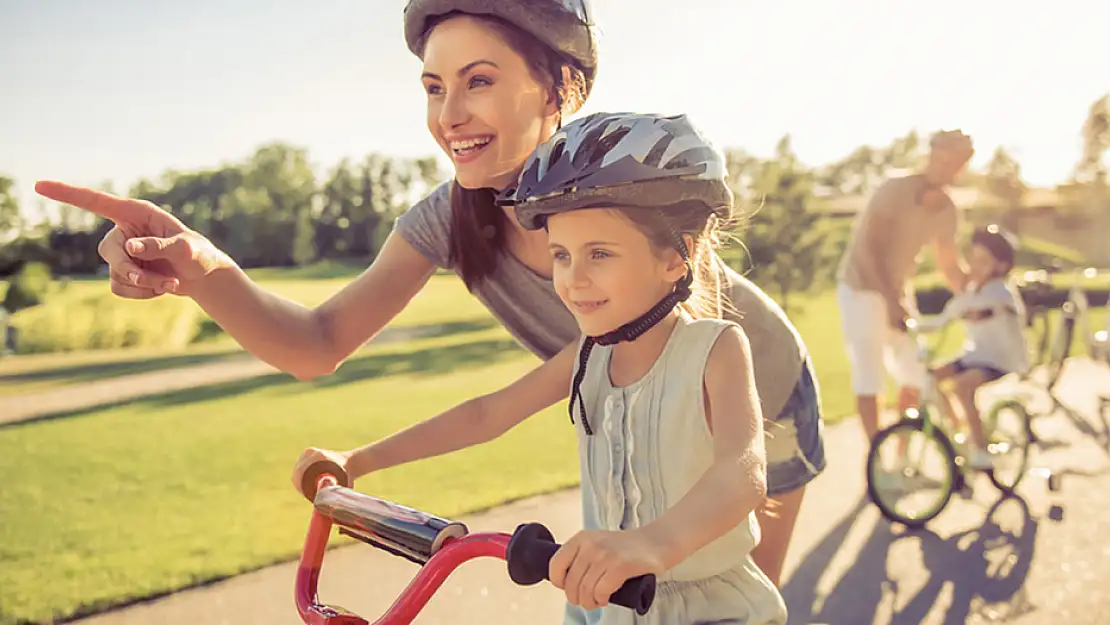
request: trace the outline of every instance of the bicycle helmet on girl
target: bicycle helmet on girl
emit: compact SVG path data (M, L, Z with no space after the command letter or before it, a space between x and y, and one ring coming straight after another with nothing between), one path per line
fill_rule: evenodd
M596 113L568 123L534 151L526 162L515 188L508 189L497 203L514 206L517 218L526 229L543 229L549 215L579 209L609 205L630 206L645 210L662 210L679 205L700 204L706 211L727 219L731 215L732 195L728 183L724 156L682 115L667 116L654 114ZM588 359L594 345L608 345L634 340L667 316L676 305L692 296L693 273L688 250L680 233L671 230L673 245L686 263L687 272L674 289L642 315L603 335L585 337L579 355L579 366L572 383L569 411L573 423L577 406L586 435L593 435L580 391Z
M592 87L598 66L597 43L589 0L410 0L404 9L404 27L406 43L411 52L422 59L430 20L443 15L454 12L498 17L524 30L567 58L582 71L586 82L584 96L588 96Z
M987 249L996 259L1012 267L1015 262L1015 254L1019 244L1016 238L1010 233L995 224L990 224L984 227L976 229L972 235L971 241L973 245L980 245Z
M536 149L525 163L516 187L508 189L499 200L500 205L515 205L517 219L527 229L541 229L551 214L600 205L618 205L652 208L697 201L724 219L730 218L733 197L727 181L727 169L723 153L712 145L685 115L618 113L595 113L567 124Z

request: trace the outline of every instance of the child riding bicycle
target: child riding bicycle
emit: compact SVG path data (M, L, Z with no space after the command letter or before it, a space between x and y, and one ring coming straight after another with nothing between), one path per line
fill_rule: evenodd
M294 470L293 481L300 489L305 468L325 458L341 465L352 479L370 472L486 442L570 394L570 416L578 437L584 530L562 545L549 563L550 582L567 593L565 624L645 623L675 625L715 622L780 625L787 621L783 597L750 557L761 535L754 510L766 500L766 464L761 410L755 389L750 347L740 326L721 319L729 303L719 289L722 270L712 251L718 221L731 216L732 201L723 156L682 116L597 113L567 124L537 149L524 166L517 185L501 198L526 230L545 229L554 266L554 289L576 318L582 337L507 388L465 403L374 444L346 452L306 449ZM608 604L608 597L629 577L651 573L658 578L655 602L645 617Z
M936 320L929 322L928 326L935 327L959 318L965 323L968 336L961 354L949 362L930 371L946 411L952 420L966 422L971 434L969 461L972 468L988 470L993 464L974 397L980 387L1011 373L1024 373L1029 366L1028 354L1022 329L1025 311L1021 297L1006 278L1013 267L1017 241L1011 234L994 224L975 230L968 258L970 284L966 291L953 297Z

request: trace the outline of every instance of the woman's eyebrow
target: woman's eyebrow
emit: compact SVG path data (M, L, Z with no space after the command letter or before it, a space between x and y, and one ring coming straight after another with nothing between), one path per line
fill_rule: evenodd
M486 64L498 69L501 69L497 64L492 61L485 59L478 59L467 64L457 71L456 73L459 77L463 76L478 65ZM437 80L442 80L440 75L426 71L422 73L422 78L431 78Z

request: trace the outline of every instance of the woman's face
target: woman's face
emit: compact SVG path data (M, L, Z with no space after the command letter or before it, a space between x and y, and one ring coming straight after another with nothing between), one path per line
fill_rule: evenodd
M489 23L469 16L461 15L447 19L436 26L429 36L425 49L422 80L427 96L427 124L432 135L454 163L457 183L466 188L488 187L501 190L513 183L525 161L535 148L553 132L556 116L556 107L550 87L537 81L526 62Z

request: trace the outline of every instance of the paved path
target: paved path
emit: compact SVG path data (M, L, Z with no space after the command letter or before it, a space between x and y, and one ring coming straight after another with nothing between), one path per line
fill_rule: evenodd
M232 353L206 363L114 377L35 392L0 397L0 425L40 419L119 403L145 396L231 382L279 373L277 369L248 353ZM435 332L436 326L386 328L370 342L376 344L404 341Z
M1061 492L1048 492L1043 479L1030 478L1022 486L1021 498L998 503L990 484L981 477L970 500L958 499L925 531L910 533L886 523L864 497L862 433L854 418L827 429L828 470L809 487L788 561L783 592L791 611L790 624L825 623L832 625L878 625L987 623L1105 625L1110 609L1110 467L1105 449L1059 414L1038 420L1038 430L1047 444L1036 461L1064 475ZM288 563L79 621L83 625L298 625L292 598L295 564ZM563 596L547 583L521 589L506 578L503 561L472 561L451 576L415 622L423 625L470 623L559 623ZM415 572L413 564L361 544L333 550L326 556L319 596L369 617L378 617ZM579 527L577 491L573 490L518 502L464 519L473 530L511 531L518 522L543 521L563 541ZM1057 395L1092 423L1098 423L1098 393L1110 394L1110 370L1082 360L1070 365Z

